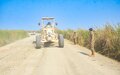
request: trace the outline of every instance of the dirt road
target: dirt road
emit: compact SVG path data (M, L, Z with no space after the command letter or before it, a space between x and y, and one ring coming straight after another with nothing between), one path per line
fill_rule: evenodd
M29 37L22 40L17 41L11 44L4 46L0 48L0 75L120 75L120 63L103 56L99 54L96 55L96 57L89 57L89 55L87 55L91 52L85 48L74 45L70 42L66 40L65 41L65 47L63 48L58 48L56 44L51 45L53 46L47 47L49 45L46 45L46 47L41 49L36 49L34 48L33 39L36 39L33 37Z

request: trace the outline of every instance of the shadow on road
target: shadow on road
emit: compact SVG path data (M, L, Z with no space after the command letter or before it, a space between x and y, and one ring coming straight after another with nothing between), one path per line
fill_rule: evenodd
M91 56L89 54L82 52L77 52L82 54L84 55L89 56Z
M55 43L51 42L45 42L44 45L44 47L55 47Z

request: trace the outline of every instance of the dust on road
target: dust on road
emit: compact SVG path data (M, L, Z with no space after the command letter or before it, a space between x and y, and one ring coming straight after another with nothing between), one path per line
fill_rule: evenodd
M35 38L34 36L30 37L17 41L11 44L4 46L0 48L0 75L120 75L120 63L103 56L99 54L96 54L96 57L89 57L89 50L85 48L74 45L70 42L66 40L65 41L65 46L64 48L60 48L55 44L49 47L47 45L45 48L39 49L35 49L33 42Z

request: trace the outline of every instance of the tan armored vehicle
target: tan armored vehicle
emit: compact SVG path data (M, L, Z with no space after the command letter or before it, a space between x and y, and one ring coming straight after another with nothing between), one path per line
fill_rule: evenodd
M41 26L40 35L37 35L36 38L36 48L41 48L42 45L47 42L58 42L59 47L62 47L63 49L64 45L64 38L62 34L60 34L56 33L56 27L54 27L58 24L54 21L56 20L52 17L43 17L41 20L41 24L39 22L40 27Z

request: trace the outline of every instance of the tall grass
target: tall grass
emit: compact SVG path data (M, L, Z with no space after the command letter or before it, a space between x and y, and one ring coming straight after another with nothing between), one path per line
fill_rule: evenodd
M120 61L120 24L119 24L115 26L108 24L104 26L104 28L95 29L95 48L96 52L98 52L106 56L117 60ZM90 44L89 46L89 31L87 30L77 29L79 30L76 30L78 36L77 39L77 45L78 43L81 47L82 46L89 48ZM66 39L73 41L73 34L74 30L70 30L71 29L67 30L63 30L58 32L61 33L62 33Z
M0 30L0 46L2 46L9 43L14 42L16 40L17 40L27 37L27 32L22 30Z
M119 36L120 32L119 33L120 30L120 26L114 27L110 25L106 25L104 28L104 29L96 31L97 32L95 46L96 51L100 52L102 54L107 56L111 58L113 58L119 61L120 61L120 34Z

